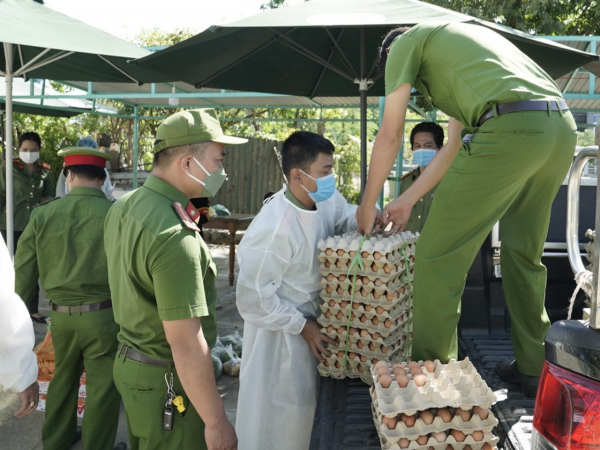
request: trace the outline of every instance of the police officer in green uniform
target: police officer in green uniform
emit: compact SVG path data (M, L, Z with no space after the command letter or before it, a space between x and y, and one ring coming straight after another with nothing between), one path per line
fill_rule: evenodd
M361 206L357 214L360 230L368 234L374 222L376 200L400 146L408 101L413 86L436 107L450 116L448 140L412 187L384 208L384 224L393 223L392 232L403 229L416 202L440 181L430 213L417 247L414 286L414 306L413 359L439 359L444 361L457 356L456 328L460 314L460 301L467 272L485 238L495 223L500 219L503 286L512 328L512 342L517 360L498 361L497 372L506 380L520 384L526 395L535 396L545 355L543 342L550 323L544 306L546 270L541 261L552 202L571 164L576 142L576 127L572 116L555 83L539 66L505 38L483 26L460 23L425 23L412 28L395 30L384 40L380 54L385 69L386 107L371 158L368 182Z
M105 224L105 240L109 269L109 278L115 309L115 320L120 325L118 354L114 366L115 383L122 396L127 414L129 442L133 450L172 449L235 449L237 445L234 429L227 419L215 382L210 348L215 344L217 335L215 305L217 296L215 282L217 270L197 225L200 215L189 199L215 195L226 177L222 164L226 144L242 144L248 140L224 135L213 108L179 112L166 119L157 129L153 172L142 187L120 198L108 214Z
M13 222L13 239L15 253L21 235L28 223L32 209L39 203L54 198L54 187L50 165L39 162L41 139L36 132L27 132L20 135L18 141L18 147L19 157L13 159L13 209L14 213ZM1 233L6 243L6 183L5 178L6 170L5 161L0 168L0 227ZM32 319L43 324L47 318L38 313L39 295L39 288L34 290L29 306L29 312Z
M411 147L413 155L413 160L419 167L408 172L401 177L401 181L400 194L402 194L412 186L433 158L438 150L443 146L444 134L443 128L437 124L432 122L422 122L415 126L411 132L410 139ZM434 187L421 198L415 205L411 212L410 217L404 229L414 233L421 232L426 221L432 204L436 187Z
M75 436L77 424L77 402L80 377L86 369L86 402L83 423L83 449L98 450L112 450L117 432L120 398L112 380L112 366L116 352L118 327L114 321L108 279L107 261L105 256L103 222L112 204L100 189L105 179L104 167L107 156L101 152L87 147L73 147L60 150L57 155L65 157L65 173L69 187L69 195L41 204L33 210L30 221L23 233L15 256L16 292L24 299L30 298L37 286L38 276L51 304L51 329L55 355L56 371L50 383L47 396L45 421L41 432L44 450L63 450L69 448Z

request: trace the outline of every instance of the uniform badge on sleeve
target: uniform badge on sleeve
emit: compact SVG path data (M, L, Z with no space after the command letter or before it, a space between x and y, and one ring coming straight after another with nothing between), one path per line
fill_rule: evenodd
M179 202L174 202L173 207L182 222L186 228L193 231L200 232L199 228L195 222L188 213Z

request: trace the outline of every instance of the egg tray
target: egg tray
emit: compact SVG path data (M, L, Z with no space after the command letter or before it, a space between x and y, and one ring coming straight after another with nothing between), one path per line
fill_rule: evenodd
M416 386L411 375L407 373L409 380L408 386L401 388L395 380L395 375L391 373L392 383L388 388L383 388L379 382L378 374L373 375L378 409L382 414L391 417L404 413L408 415L413 415L418 411L439 407L460 407L467 410L476 405L489 409L496 400L495 395L478 373L470 361L466 358L459 363L455 359L443 365L436 360L436 369L432 374L423 367L423 372L428 380L420 387Z
M383 268L386 264L392 266L402 263L407 259L410 259L414 263L414 249L410 249L407 247L402 253L398 248L387 255L380 252L370 253L366 251L362 251L360 256L363 266L371 266L374 264L379 268ZM356 258L356 252L339 249L328 255L325 250L317 255L318 260L323 263L328 260L331 264L335 264L338 260L342 262L342 266L349 267L354 259Z
M350 314L352 318L365 316L369 321L376 317L379 322L384 322L388 319L394 322L398 320L402 321L402 316L407 315L409 306L407 301L400 301L395 303L395 305L386 309L381 305L374 307L371 305L355 301L351 308L349 301L343 300L345 306L337 302L337 299L329 299L318 306L326 319L333 317L339 320L346 320ZM330 317L326 316L330 313ZM343 317L341 319L337 316Z
M366 292L371 293L376 292L381 295L404 290L404 291L409 290L409 285L407 280L403 281L401 275L395 278L386 283L378 279L374 280L369 276L357 276L355 288L358 294L362 288ZM333 292L337 291L337 288L340 287L351 296L352 288L352 274L349 278L346 273L338 274L328 273L322 278L320 283L322 288L325 289L329 286ZM331 274L333 277L330 282L327 278ZM342 277L341 281L338 277ZM367 279L365 283L364 277Z
M389 310L397 305L397 303L404 302L413 295L411 289L402 289L385 295L380 295L374 292L364 295L364 292L357 291L354 298L354 303L361 303L375 308L382 306L385 310ZM341 295L336 291L328 292L324 289L320 293L321 298L325 301L334 300L334 303L350 302L351 294L345 291ZM350 305L345 304L342 308L348 307Z
M414 265L411 265L407 276L405 269L398 271L393 271L388 274L382 269L376 272L370 270L358 270L356 275L362 277L368 277L370 281L375 282L377 279L384 283L389 283L400 277L401 282L405 284L408 283L408 279L413 280ZM348 268L326 267L322 262L317 270L325 277L330 274L332 274L337 277L348 274Z
M354 359L357 361L366 362L366 360L371 360L375 359L380 360L384 360L404 349L404 341L400 340L389 345L375 346L375 343L369 343L376 347L372 349L368 346L364 346L363 348L359 348L356 344L348 343L348 349L349 359ZM345 353L345 340L340 340L339 347L328 347L328 350L337 356L343 358ZM352 357L351 354L356 354L356 357Z
M403 232L384 237L383 234L378 234L364 240L361 251L366 251L370 253L379 252L386 255L393 252L396 249L402 247L405 243L409 246L414 246L418 239L420 233L414 234L410 232ZM328 248L334 251L341 249L349 251L358 251L360 247L360 242L363 238L358 232L354 231L339 235L332 236L325 239L321 239L317 244L317 248L325 252Z
M361 331L349 334L348 339L351 344L357 345L360 340L366 347L371 343L388 346L395 342L400 341L405 342L409 330L410 324L405 322L399 327L393 330L388 334L384 335L384 333L378 332L380 336L374 339L373 337L373 333L368 330L361 328L351 326L350 328L356 328ZM336 326L330 323L329 323L321 328L321 332L333 339L337 339L341 342L346 342L347 323ZM365 336L360 335L362 330L366 330L369 334ZM333 330L328 330L329 325L335 326ZM343 331L339 332L340 327L343 327Z
M421 445L415 440L410 440L408 447L401 448L398 441L392 443L388 442L378 429L378 433L380 438L382 449L387 450L432 450L446 450L449 448L459 450L465 449L466 446L470 446L470 450L481 450L486 443L490 445L493 450L497 449L496 445L500 439L491 433L485 433L483 439L480 441L475 441L471 435L467 436L463 442L457 442L455 438L451 435L447 435L445 442L438 442L435 438L430 436L426 444Z
M325 358L325 359L329 365L327 367L322 360L317 367L320 375L323 376L329 376L338 379L342 379L347 377L354 378L359 378L370 386L373 386L373 380L369 370L369 369L373 363L385 358L375 358L366 361L362 361L358 358L352 359L348 359L347 369L344 369L344 362L345 358L333 354L330 356ZM392 361L401 356L402 347L400 348L394 353L385 355L385 357ZM339 367L336 367L336 362L338 363Z
M363 323L360 318L355 316L348 324L348 318L339 319L333 315L329 318L327 318L322 313L317 319L317 321L321 326L325 328L332 324L336 329L342 326L356 328L363 330L364 329L368 331L372 334L375 333L379 333L384 339L406 324L408 320L408 313L406 316L398 316L395 320L387 319L380 321L375 325L372 321L372 319L366 319ZM391 323L389 327L386 327L385 322L390 321ZM404 318L400 321L400 317Z
M450 422L444 422L441 417L436 416L431 424L425 424L422 419L417 418L413 426L409 427L400 419L395 428L390 430L386 425L382 423L383 415L377 412L375 405L373 403L372 410L377 428L388 443L394 443L402 438L406 438L410 440L415 439L422 435L426 435L435 432L443 432L454 429L459 430L469 435L476 431L482 431L486 434L491 433L493 429L498 423L497 419L490 410L488 417L484 420L480 418L478 414L473 414L470 420L465 423L460 416L455 415ZM370 388L371 393L374 388Z

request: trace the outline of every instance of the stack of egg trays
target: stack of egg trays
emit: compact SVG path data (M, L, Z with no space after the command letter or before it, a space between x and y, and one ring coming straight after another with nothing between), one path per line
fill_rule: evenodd
M323 289L321 294L324 302L321 306L322 314L317 320L323 327L321 331L341 343L338 348L330 348L333 354L317 366L321 375L343 378L347 376L361 379L370 385L374 382L368 368L375 362L383 358L394 361L402 355L408 333L408 303L412 295L411 288L414 247L418 236L406 232L387 238L380 235L364 242L361 253L365 270L357 269L354 304L350 305L352 290L352 278L347 275L352 260L358 249L361 236L357 233L349 233L342 236L335 236L319 242L318 246L321 251L318 257L321 262L320 270L324 277L321 283ZM350 329L355 331L348 336L348 350L349 356L346 370L346 333L349 314L351 318ZM404 252L408 260L400 254L400 249L405 243ZM393 322L386 327L386 320ZM410 265L407 273L405 264ZM376 259L375 252L379 252Z
M401 450L398 441L402 438L406 438L410 441L409 450L428 449L445 450L449 445L454 449L462 449L468 444L472 450L480 450L486 442L494 448L499 439L491 433L498 422L491 411L484 421L475 413L467 423L456 416L448 423L443 422L440 417L435 417L433 423L428 425L417 419L413 427L408 427L402 421L398 421L396 428L392 430L382 423L383 416L394 417L402 414L411 415L432 408L455 408L470 409L477 405L488 410L497 399L468 358L458 362L453 359L447 364L442 364L435 359L436 368L433 373L429 373L426 368L421 368L427 379L426 384L420 387L415 385L408 370L406 375L410 380L408 386L400 389L392 372L392 384L387 388L383 388L378 382L379 376L375 374L374 366L370 369L374 382L370 390L373 401L373 415L383 449L390 450ZM420 436L454 429L459 430L467 435L463 442L458 442L449 434L444 442L439 442L431 436L426 444L420 445L415 440ZM474 431L481 431L485 434L481 441L475 441L471 435ZM407 363L402 363L406 370ZM391 363L387 366L391 369Z

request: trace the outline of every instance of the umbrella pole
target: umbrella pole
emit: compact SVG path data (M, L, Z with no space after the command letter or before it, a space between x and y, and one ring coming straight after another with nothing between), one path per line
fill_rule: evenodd
M5 80L6 82L6 99L5 103L6 107L6 145L5 149L6 173L5 177L6 181L6 227L7 247L11 259L14 255L13 208L13 166L12 162L13 142L13 101L12 97L13 75L13 44L9 43L4 43L4 49L6 64Z
M139 117L138 108L136 105L134 108L134 121L133 134L134 132L133 141L133 188L137 190L138 184L138 157L139 125Z
M366 31L364 27L361 27L360 32L360 76L361 78L359 82L360 102L360 123L361 145L361 200L366 186L367 178L367 138L366 115L367 97L368 83L366 79Z

